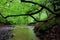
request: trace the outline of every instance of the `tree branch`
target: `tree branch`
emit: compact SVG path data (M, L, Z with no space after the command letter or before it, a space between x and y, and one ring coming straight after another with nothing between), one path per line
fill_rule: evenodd
M9 15L3 18L13 17L22 16L27 16L34 15L42 11L43 9L42 7L41 9L33 13L30 13L29 15L29 13L17 15Z
M43 9L42 7L41 9L35 12L30 14L30 15L34 15L42 11Z
M46 20L42 21L40 21L33 17L32 15L36 14L42 11L44 8L53 14L56 14L54 12L47 7L44 7L46 6L33 2L29 1L25 1L23 2L35 4L41 6L39 7L43 7L41 9L33 13L27 14L29 13L17 15L9 15L5 17L1 15L2 17L6 19L6 18L11 17L23 16L28 16L32 17L35 21L40 22L46 22L51 19Z
M38 20L31 15L29 16L31 17L37 22L47 22L47 20L41 21Z
M5 20L5 17L0 13L0 14Z
M12 17L23 16L29 16L29 14L22 14L18 15L9 15L4 18Z
M40 11L39 9L37 12L29 14L25 14L15 15L9 15L4 18L12 17L21 16L27 16L36 14L43 10L44 7L46 9L53 14L56 14L48 8L40 4L33 2L29 1L25 1L23 2L30 3L36 4L42 7Z
M56 14L54 12L47 7L46 7L43 5L30 1L23 1L21 2L31 3L37 5L38 5L43 8L44 8L53 14Z

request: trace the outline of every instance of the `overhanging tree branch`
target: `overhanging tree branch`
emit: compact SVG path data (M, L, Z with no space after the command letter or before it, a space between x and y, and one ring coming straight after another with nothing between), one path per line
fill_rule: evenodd
M34 15L42 11L43 9L42 7L41 9L33 13L29 13L17 15L9 15L3 18L13 17L22 16L27 16Z
M6 19L0 12L1 17L5 19L6 22L7 23L2 22L3 24L10 24L8 25L12 24L7 21L9 20L6 20ZM1 22L0 22L0 23L1 23Z
M5 17L0 13L0 14L5 20Z
M23 16L28 16L32 17L35 21L40 22L46 22L51 19L43 20L45 21L40 21L33 17L32 15L36 14L40 12L44 9L45 9L52 13L52 14L56 14L54 12L47 7L43 6L45 5L40 4L30 1L24 1L22 2L31 3L36 5L40 5L38 6L43 7L41 9L33 13L30 13L29 15L29 13L17 15L9 15L5 17L1 15L2 17L6 19L6 18L11 17Z
M47 20L41 21L37 20L36 18L31 15L29 16L31 17L37 22L47 22Z
M36 3L37 2L27 1L23 1L21 0L21 2L31 3L39 6L46 9L47 10L53 14L56 14L54 12L47 7L44 6L44 5Z
M29 14L22 14L18 15L9 15L4 18L12 17L23 16L29 16Z
M41 9L35 12L30 14L30 15L34 15L42 11L43 10L43 6Z

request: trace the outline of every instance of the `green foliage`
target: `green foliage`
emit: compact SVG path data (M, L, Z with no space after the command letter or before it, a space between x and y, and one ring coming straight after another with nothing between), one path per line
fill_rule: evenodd
M0 16L0 22L2 23L6 23L6 20Z
M38 29L44 30L48 29L52 27L52 25L56 24L56 19L54 17L53 19L48 22L47 22Z
M41 7L38 6L38 5L35 5L30 3L23 3L20 0L13 0L12 2L10 2L11 0L0 0L0 11L2 15L5 17L5 16L8 16L8 15L19 15L19 14L25 14L26 12L29 11L29 10L33 12L34 12L40 9ZM11 24L26 24L31 22L33 22L33 19L31 17L28 16L21 16L20 17L18 16L18 17L10 17L6 19L8 20ZM33 16L41 20L46 20L47 17L49 17L46 14L45 10L42 11L42 12L39 13L40 13ZM43 4L44 5L44 3L43 2L46 2L47 3L48 2L48 0L31 0L31 1L39 3L39 4ZM47 1L47 2L46 1ZM47 4L46 4L47 5ZM1 18L0 18L1 19ZM5 20L5 19L4 20ZM4 22L5 22L5 21Z
M11 0L0 0L0 12L4 17L9 15L19 15L19 14L25 14L27 11L31 11L34 12L40 9L41 7L38 6L38 5L35 5L30 3L23 3L23 2L21 2L20 0L14 0L12 2L10 2ZM17 29L15 29L13 30L13 35L15 33L15 35L14 38L12 40L17 40L17 39L20 40L21 37L21 40L36 40L34 39L35 38L35 36L32 29L29 29L28 28L26 29L22 26L22 29L21 29L21 26L20 26L21 24L26 24L35 21L30 16L18 16L18 17L9 17L9 18L5 19L0 16L0 22L3 22L6 23L6 20L8 20L8 22L10 22L11 24L18 24L19 26L16 26ZM46 20L50 14L50 12L48 12L46 13L47 10L44 9L44 10L42 10L43 11L37 14L33 15L36 19L40 19L40 20ZM50 8L52 10L52 5L49 3L49 0L29 0L37 3L45 5L46 7ZM51 20L49 24L47 23L43 25L40 29L43 29L44 31L47 28L47 24L48 24L49 27L52 27L50 25L55 23L55 20L53 19L53 20ZM47 15L48 14L48 15ZM20 27L20 28L19 28ZM26 38L26 39L25 39ZM28 39L27 39L28 38Z

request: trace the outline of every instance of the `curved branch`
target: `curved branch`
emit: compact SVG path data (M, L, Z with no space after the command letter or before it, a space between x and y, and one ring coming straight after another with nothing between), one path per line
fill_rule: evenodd
M5 20L5 17L0 13L0 14Z
M44 8L53 14L56 14L54 12L47 7L46 7L43 5L30 1L23 1L21 2L31 3L37 5L38 5L43 8Z
M36 18L31 15L29 16L31 17L37 22L47 22L47 20L41 21L37 20Z
M40 12L45 8L46 9L53 14L56 14L48 8L43 5L33 2L29 1L24 1L24 2L36 4L42 7L41 9L35 12L30 14L26 14L14 15L9 15L5 17L3 16L1 17L6 18L11 17L22 16L28 16L32 17L35 21L40 22L46 22L51 19L46 20L42 21L40 21L33 17L32 15L36 14Z
M38 13L42 11L43 9L42 7L41 9L35 12L30 14L31 15L37 14Z
M9 15L4 18L12 17L23 16L29 16L29 14L22 14L18 15Z
M36 14L43 10L44 7L46 9L53 14L56 14L48 8L40 4L34 2L28 1L23 1L26 2L36 4L42 7L41 9L34 13L29 14L25 14L15 15L9 15L4 18L12 17L21 16L27 16Z
M30 13L29 15L29 13L17 15L9 15L3 18L13 17L20 16L28 16L36 14L42 11L43 9L42 7L41 9L33 13Z
M2 22L3 24L10 24L8 25L12 24L7 21L9 20L5 20L6 22L7 23ZM7 19L1 14L0 12L1 17L4 17L2 18ZM1 23L1 22L0 22L0 23Z

